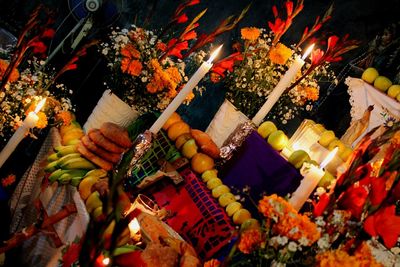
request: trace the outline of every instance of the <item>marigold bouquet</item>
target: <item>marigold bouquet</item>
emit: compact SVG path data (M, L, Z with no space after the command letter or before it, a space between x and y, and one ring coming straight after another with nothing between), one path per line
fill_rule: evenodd
M153 111L163 111L188 80L186 72L192 72L197 64L193 53L212 42L217 36L235 27L247 11L247 8L238 16L232 16L222 21L218 27L211 33L198 35L196 31L199 25L199 21L206 11L200 12L191 22L185 13L186 8L198 4L200 0L188 0L181 3L177 8L172 18L162 31L158 33L133 24L129 29L115 29L110 35L108 41L101 44L101 52L107 59L111 74L108 78L106 85L127 103L142 112ZM188 103L194 96L193 94L188 97ZM175 28L187 24L180 30ZM170 34L172 28L176 29Z
M285 4L285 12L279 12L277 7L273 6L274 21L268 23L270 30L261 28L249 27L241 29L241 41L234 45L235 53L216 64L213 69L213 81L216 82L223 78L227 88L226 98L230 101L241 111L250 118L254 116L266 100L271 92L294 61L295 57L301 54L300 46L311 38L321 28L324 23L330 19L332 8L328 10L322 18L318 17L311 28L306 28L301 39L296 46L287 47L279 40L289 28L295 18L303 8L303 0L298 0L295 6L293 1L287 0ZM299 73L295 83L281 97L269 117L284 124L303 111L310 111L313 107L313 103L319 99L320 93L320 86L322 82L328 83L337 82L335 75L329 68L329 62L340 60L340 55L356 47L356 43L345 38L341 40L336 36L331 36L328 42L328 48L325 53L318 49L325 57L321 60L316 60L317 53L313 52L311 64L307 63L303 69L307 69L303 74ZM329 57L328 54L335 54L335 60Z

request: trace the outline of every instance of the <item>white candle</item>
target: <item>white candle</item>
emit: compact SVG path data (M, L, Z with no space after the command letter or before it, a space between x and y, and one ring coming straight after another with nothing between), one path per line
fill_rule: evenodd
M302 168L301 171L303 178L299 186L293 194L289 201L289 202L298 212L301 208L307 200L318 184L320 180L324 175L324 171L318 167L314 165L305 163Z
M138 221L136 217L128 224L129 231L130 229L130 234L131 238L135 237L135 236L140 230L140 226Z
M325 173L323 169L333 159L336 154L338 149L337 150L337 146L335 149L331 151L325 160L321 163L320 167L308 163L304 163L300 173L304 176L299 186L293 194L289 201L289 202L297 211L300 210L317 186L319 182Z
M269 95L267 100L261 108L253 118L252 120L255 125L260 125L262 121L272 108L286 89L291 85L292 81L305 63L304 59L308 57L308 56L312 51L314 44L307 49L302 58L297 56L294 62L291 66L286 72L279 82Z
M22 124L16 131L3 149L0 154L0 168L13 152L25 136L30 129L35 127L39 119L40 118L36 115L41 109L44 106L46 99L42 99L38 104L34 111L29 113L25 119Z
M213 65L212 62L215 58L222 47L222 45L214 51L207 62L204 62L200 67L194 74L184 87L173 100L164 111L151 127L150 130L153 134L157 134L159 131L169 118L177 109L181 104L197 85L204 76L206 75Z

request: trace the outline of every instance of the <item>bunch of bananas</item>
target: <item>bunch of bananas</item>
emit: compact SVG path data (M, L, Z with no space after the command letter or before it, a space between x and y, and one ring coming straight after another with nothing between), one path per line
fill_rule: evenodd
M48 163L44 170L48 173L51 173L48 180L52 183L56 181L62 184L71 184L76 187L90 170L96 169L96 166L81 156L77 149L77 145L80 141L80 139L84 134L82 129L78 122L73 121L68 125L64 125L60 127L60 132L62 143L63 145L54 148L54 153L47 157Z
M96 169L96 166L89 161L82 157L81 158L81 154L76 151L76 145L71 145L67 146L59 146L55 148L56 152L50 155L47 160L49 162L45 168L45 172L51 173L48 180L52 183L56 181L62 184L67 184L71 183L73 186L77 186L80 182L90 170Z

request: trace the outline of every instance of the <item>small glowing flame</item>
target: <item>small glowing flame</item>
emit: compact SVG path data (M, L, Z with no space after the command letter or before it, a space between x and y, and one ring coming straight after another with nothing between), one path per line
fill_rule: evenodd
M313 44L309 46L303 55L302 58L304 60L310 55L315 45L316 44Z
M335 156L338 151L338 147L335 147L321 163L320 166L321 169L326 167Z
M34 113L37 113L42 109L46 102L46 98L45 98L41 100L36 107L34 111Z
M107 257L103 259L102 262L106 267L110 262L110 258Z
M211 55L207 62L207 63L211 64L217 56L219 53L223 46L224 45L220 45Z
M136 234L140 231L140 226L138 221L137 218L134 218L128 225L131 235L132 236Z

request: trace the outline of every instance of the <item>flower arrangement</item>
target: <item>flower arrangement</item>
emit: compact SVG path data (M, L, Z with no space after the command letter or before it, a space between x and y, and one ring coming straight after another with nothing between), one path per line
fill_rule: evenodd
M216 82L224 78L227 90L226 98L232 102L237 108L250 118L254 116L266 100L271 92L294 61L295 57L301 54L300 45L306 42L331 18L332 8L329 8L322 18L317 17L313 26L305 29L301 39L296 46L288 47L279 40L290 27L294 19L303 9L303 0L298 0L294 6L293 1L287 0L285 4L285 12L279 12L277 6L273 6L274 21L268 23L270 30L251 27L241 29L241 41L234 45L235 52L229 57L214 65L212 81ZM346 36L342 39L336 36L331 36L328 40L328 47L325 53L319 49L313 52L311 64L307 63L304 74L299 73L296 81L279 100L269 118L285 124L301 112L313 109L313 103L319 99L321 82L337 82L334 72L330 70L329 62L335 62L341 59L342 54L356 47L357 42L350 40ZM321 57L316 56L321 53Z
M31 137L35 137L33 131L42 129L49 125L64 123L69 123L72 118L69 111L73 109L69 96L74 92L68 89L64 84L57 83L56 81L64 72L78 68L76 63L80 56L85 55L87 48L94 43L83 46L72 58L65 66L58 71L49 68L45 63L47 47L44 42L53 37L55 31L50 28L52 20L50 15L43 23L41 16L41 11L49 16L49 11L40 6L32 12L31 16L26 25L23 29L10 57L10 61L0 59L0 147L3 147L7 141L21 124L29 112L34 110L39 101L45 97L47 98L46 105L38 114L39 120L35 128L30 133Z
M248 7L238 16L231 16L221 22L217 28L209 34L202 34L198 35L196 31L199 26L199 21L206 12L206 10L199 13L191 22L184 11L189 7L198 4L200 0L189 0L181 3L177 8L170 21L161 32L152 31L133 24L129 29L116 29L109 35L109 40L100 44L101 52L107 59L111 74L106 82L107 86L128 104L136 108L139 112L158 111L163 111L188 80L187 73L192 71L199 63L197 59L205 57L204 53L194 53L204 46L208 45L219 35L234 28L247 11ZM191 94L187 99L187 103L193 98L195 94ZM175 29L185 24L182 30ZM174 33L169 34L173 27Z

